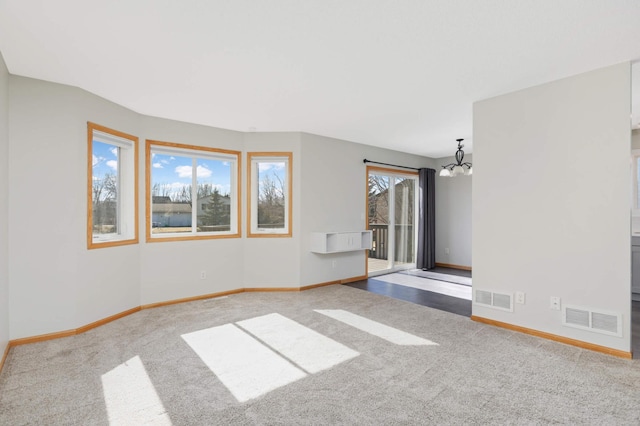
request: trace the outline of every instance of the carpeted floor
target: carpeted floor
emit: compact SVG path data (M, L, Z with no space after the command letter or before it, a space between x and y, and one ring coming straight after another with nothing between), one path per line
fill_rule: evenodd
M91 425L155 423L181 425L250 424L631 424L640 424L640 364L477 323L461 316L339 285L295 293L248 293L142 311L77 336L12 348L0 378L0 425L46 424ZM267 373L279 372L270 384Z

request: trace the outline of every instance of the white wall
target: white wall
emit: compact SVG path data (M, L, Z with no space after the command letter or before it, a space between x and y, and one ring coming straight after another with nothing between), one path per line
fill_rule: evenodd
M71 329L140 305L139 276L139 247L135 245L88 251L86 247L87 120L133 134L138 134L139 115L82 90L32 79L10 76L10 113L9 146L10 175L9 214L10 311L11 339Z
M70 329L75 326L79 278L76 272L79 267L79 242L85 242L85 216L86 206L82 208L76 193L85 193L86 178L81 178L80 167L85 166L83 141L76 103L80 92L63 86L51 85L40 81L10 76L10 116L9 139L10 183L9 204L10 321L12 338Z
M9 302L8 298L9 294L8 259L8 178L9 174L8 169L9 165L8 158L8 102L9 98L8 89L8 83L9 75L2 55L0 53L0 359L8 343L10 334L9 327Z
M473 255L474 289L491 289L506 292L526 292L526 305L516 305L513 314L473 305L475 315L625 351L630 351L630 231L629 208L630 180L629 168L630 132L630 64L625 63L475 103L474 114L473 235ZM560 297L563 303L622 313L624 326L622 338L561 326L561 312L549 309L551 295Z
M472 227L472 184L473 176L460 176L453 178L438 177L438 175L443 165L455 163L454 157L436 159L436 185L435 189L436 199L436 262L454 265L472 267L472 249L471 245ZM465 154L464 162L473 162L472 154ZM450 249L448 254L444 253L446 248Z
M301 238L300 225L302 220L301 207L301 194L302 190L301 177L301 134L297 132L281 133L245 133L244 138L246 152L292 152L293 173L292 188L292 238L245 238L244 284L246 288L282 287L300 287L300 250ZM243 221L244 235L247 235L247 209L243 208ZM243 176L247 176L247 159L246 154L243 159L244 171ZM248 195L248 185L244 185L243 189L244 201Z
M140 191L141 196L140 205L141 250L139 283L142 305L153 303L219 292L243 287L243 277L244 253L243 240L239 238L230 238L210 240L159 242L145 243L144 199L145 189L142 183ZM150 117L142 117L140 138L143 145L147 139L240 151L243 151L243 134L239 132ZM144 155L141 155L140 174L144 183ZM200 279L200 271L206 271L206 279ZM242 190L244 195L244 185L241 185Z
M87 203L86 196L72 196L67 193L62 199L69 197L76 207L74 220L68 224L78 234L72 243L74 251L78 257L74 278L77 283L76 312L75 326L81 326L140 305L139 274L139 266L141 259L140 247L135 245L93 250L86 250L86 219ZM71 101L75 103L79 114L73 122L73 135L78 135L77 140L70 135L61 134L58 139L60 146L68 147L69 152L76 152L73 167L67 163L68 168L74 171L73 179L76 184L74 191L86 191L87 173L87 134L86 123L89 121L130 134L140 136L140 115L130 110L85 91L77 89L71 89L74 93ZM45 92L40 92L40 102L48 102L50 108L54 108L59 100ZM59 167L51 169L51 175L54 180ZM144 185L143 176L139 176L139 184ZM46 87L53 84L42 82ZM142 227L139 236L142 242ZM43 114L52 114L44 110ZM144 198L143 191L139 197ZM65 104L63 99L59 104Z
M384 149L303 133L302 138L302 206L301 285L308 285L346 279L366 275L366 264L365 253L359 252L328 254L310 253L311 233L316 232L347 231L366 230L365 218L367 197L367 181L366 168L363 159L412 167L434 167L435 163L431 159Z
M9 331L5 340L63 331L79 327L138 306L241 288L297 287L365 275L364 253L319 256L309 252L310 233L317 230L359 230L365 227L366 176L363 158L418 167L435 165L431 159L322 137L298 133L245 133L144 116L77 88L21 77L9 76L9 120L8 155L0 159L10 165L7 185L0 176L0 196L5 196L9 187L7 219L0 223L0 233L8 229L9 265ZM145 233L145 139L223 148L242 152L241 211L242 238L147 243ZM86 250L87 120L139 137L139 244ZM293 155L293 238L246 238L246 153L252 151L291 151ZM200 279L200 271L206 271L206 279ZM337 260L336 268L332 268L331 258Z

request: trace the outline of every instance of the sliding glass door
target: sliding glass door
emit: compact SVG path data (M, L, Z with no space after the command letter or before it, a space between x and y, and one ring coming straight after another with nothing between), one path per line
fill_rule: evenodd
M367 208L368 228L373 234L372 248L369 252L368 261L368 272L369 276L415 267L417 226L416 215L417 174L400 172L396 170L368 167L368 203Z

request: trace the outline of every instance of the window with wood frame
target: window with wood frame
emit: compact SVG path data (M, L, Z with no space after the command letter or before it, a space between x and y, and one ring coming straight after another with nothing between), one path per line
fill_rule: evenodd
M146 145L146 195L147 199L146 228L147 241L165 241L199 239L240 237L240 195L239 186L240 152L213 148L147 140Z
M91 249L122 245L138 243L137 209L138 197L138 170L137 166L138 152L138 138L134 136L96 124L89 122L87 126L88 154L88 172L87 195L88 204L87 237L87 247Z
M248 193L248 237L292 237L292 152L251 152L247 154L248 172L247 184L249 188Z

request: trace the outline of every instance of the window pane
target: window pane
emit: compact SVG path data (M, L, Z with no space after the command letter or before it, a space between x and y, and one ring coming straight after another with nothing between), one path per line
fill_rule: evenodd
M152 201L152 234L158 234L191 232L192 228L192 158L158 153L152 153L151 188Z
M369 268L368 272L372 272L389 269L391 265L389 261L389 224L390 220L389 213L389 203L390 195L389 188L391 180L390 177L380 174L370 173L368 177L368 229L372 231L372 248L369 252L369 258L374 260L369 260L368 264Z
M92 170L92 191L93 239L108 235L115 235L119 234L118 222L119 200L118 202L119 182L118 173L120 148L114 145L109 144L92 140L92 147L93 163Z
M411 178L396 177L395 182L395 261L396 265L403 263L411 263L415 262L414 256L415 234L414 224L415 186L415 179Z
M88 158L87 195L87 248L92 249L138 243L138 233L136 213L137 197L137 137L114 130L89 122L87 126Z
M259 229L284 229L285 227L286 162L284 161L278 161L274 162L257 162L258 193L257 218L257 225Z
M239 237L238 220L239 200L235 175L238 169L239 152L147 140L148 154L147 160L149 176L147 190L150 196L150 207L147 213L147 238L155 238L157 242L164 237L168 241L177 240Z
M231 164L227 161L197 158L197 212L198 232L213 232L230 231L231 227Z

